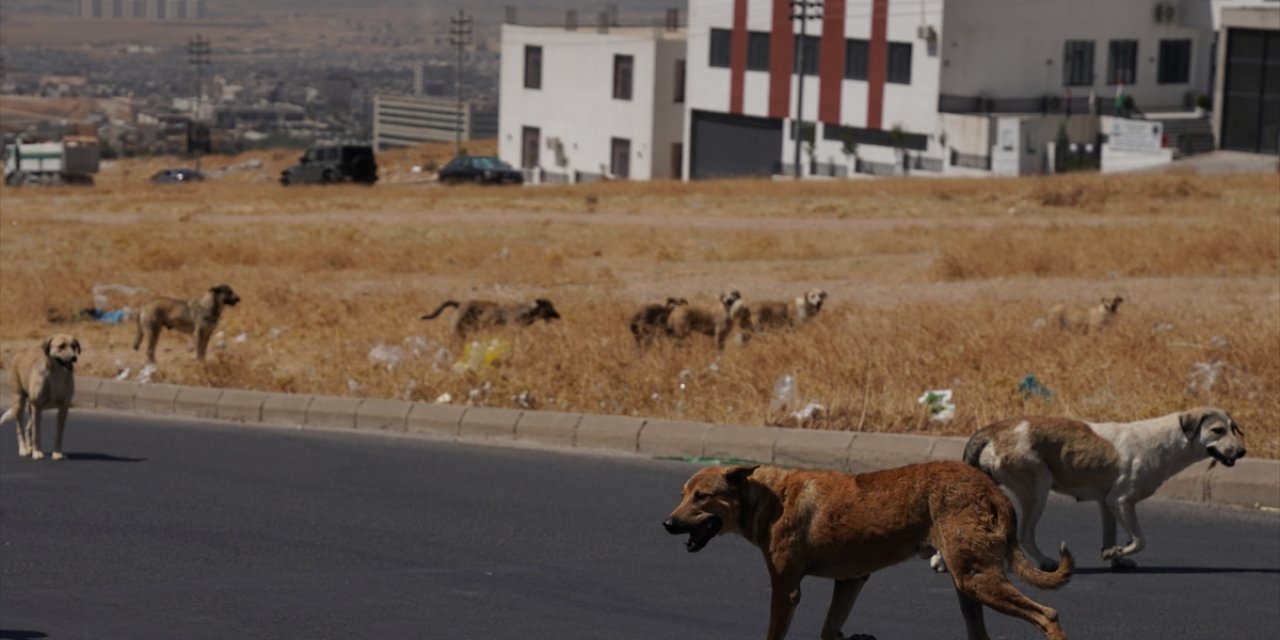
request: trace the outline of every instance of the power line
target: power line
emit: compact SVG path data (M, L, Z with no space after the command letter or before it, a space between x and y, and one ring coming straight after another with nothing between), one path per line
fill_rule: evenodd
M468 16L460 8L457 18L450 18L450 45L457 47L457 60L455 89L457 106L455 141L455 155L461 154L463 123L463 65L465 48L473 43L472 38L472 18Z

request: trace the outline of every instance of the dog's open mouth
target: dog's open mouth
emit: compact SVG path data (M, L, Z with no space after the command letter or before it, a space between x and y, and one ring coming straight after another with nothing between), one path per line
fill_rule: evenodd
M700 551L713 538L718 534L722 526L722 519L718 516L712 515L696 526L690 532L689 537L686 543L686 548L689 553Z
M1225 466L1232 467L1236 463L1236 459L1225 455L1220 452L1215 448L1209 447L1207 451L1211 457Z

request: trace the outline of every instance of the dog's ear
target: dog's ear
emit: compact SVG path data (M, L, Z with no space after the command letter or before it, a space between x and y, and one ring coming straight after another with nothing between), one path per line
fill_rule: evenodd
M45 356L47 357L51 356L51 350L53 338L49 337L44 340L42 344L42 349Z
M1179 416L1179 424L1186 438L1190 441L1195 440L1196 436L1199 431L1204 420L1210 413L1202 409L1196 409L1182 412Z
M75 353L78 354L81 352L81 346L78 339L73 339L72 343L72 347Z
M736 488L742 486L750 475L757 469L759 465L744 465L732 467L725 472L724 476L730 485Z

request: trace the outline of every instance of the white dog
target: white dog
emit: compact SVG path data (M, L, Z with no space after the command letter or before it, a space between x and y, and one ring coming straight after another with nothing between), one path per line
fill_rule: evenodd
M47 408L57 408L57 428L52 459L61 461L63 436L67 415L74 396L74 367L81 349L77 339L67 334L57 334L46 339L39 350L21 353L14 358L9 368L9 381L13 388L12 406L0 417L0 424L12 418L16 419L19 455L37 460L45 457L40 448L40 413ZM32 414L24 419L24 413L27 409Z
M1100 506L1103 528L1102 558L1116 568L1131 568L1137 565L1128 557L1142 549L1146 541L1136 519L1135 504L1152 495L1166 480L1192 464L1210 457L1229 467L1246 454L1243 433L1227 411L1214 408L1201 408L1130 423L1089 423L1063 418L1030 417L1004 420L982 428L969 439L964 450L964 461L987 472L993 479L1010 490L1020 503L1021 513L1018 535L1025 549L1046 568L1055 562L1036 547L1035 527L1042 514L1051 489L1083 501L1096 501ZM1116 524L1117 519L1131 538L1127 545L1116 546Z

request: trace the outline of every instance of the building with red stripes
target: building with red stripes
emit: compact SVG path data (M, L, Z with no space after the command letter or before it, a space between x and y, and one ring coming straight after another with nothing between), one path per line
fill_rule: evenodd
M1036 173L1045 168L1047 143L1065 138L1083 149L1101 140L1102 115L1115 115L1118 103L1126 112L1190 112L1198 95L1209 91L1214 34L1208 1L1130 0L827 0L809 9L812 19L797 20L798 4L787 0L690 0L688 24L688 73L685 162L691 179L792 173L797 132L801 141L801 172L806 175L846 176L857 173Z

